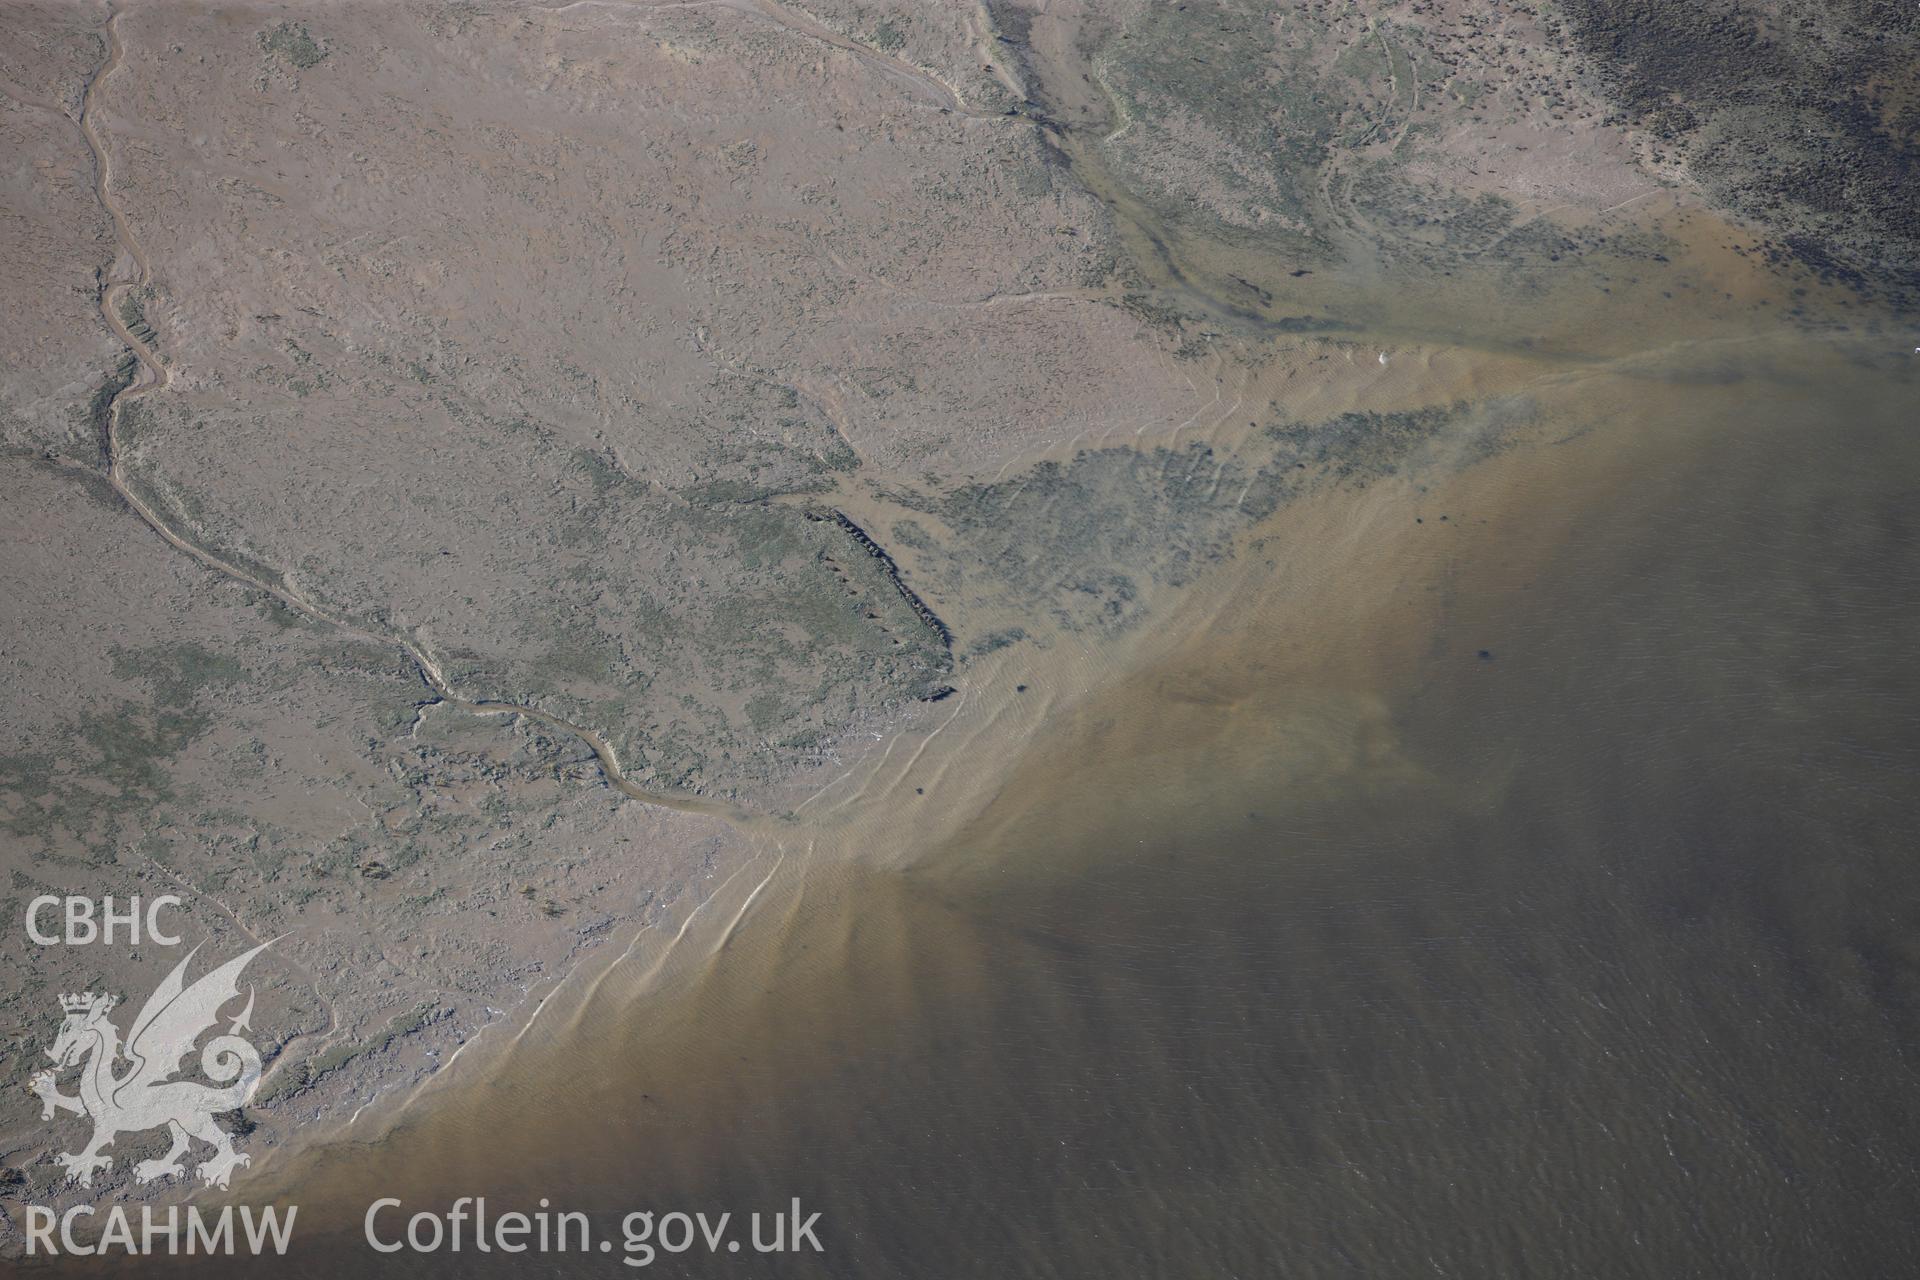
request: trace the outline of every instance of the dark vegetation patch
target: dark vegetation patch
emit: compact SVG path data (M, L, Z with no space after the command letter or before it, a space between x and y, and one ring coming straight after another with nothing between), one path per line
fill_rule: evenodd
M1920 7L1877 0L1702 0L1680 5L1661 0L1567 0L1562 9L1571 37L1596 65L1611 94L1631 119L1673 149L1714 199L1775 233L1775 254L1793 258L1822 276L1910 307L1920 302L1920 43Z
M1105 39L1090 62L1111 102L1111 118L1100 122L1100 171L1088 179L1144 240L1136 253L1150 275L1157 267L1205 298L1218 316L1263 332L1311 331L1327 326L1319 317L1274 317L1280 266L1295 278L1343 261L1367 261L1398 271L1444 276L1469 263L1510 274L1520 288L1572 257L1615 250L1601 231L1574 232L1497 196L1464 191L1428 162L1427 140L1458 126L1516 113L1544 125L1576 109L1554 59L1541 52L1544 69L1481 48L1474 20L1451 32L1406 17L1367 19L1352 5L1318 4L1276 8L1263 0L1185 0L1141 7ZM1477 106L1478 90L1461 69L1491 56L1504 59L1492 70L1521 82ZM1203 281L1180 247L1208 243L1245 266Z
M194 702L203 689L234 684L246 677L247 671L238 661L190 642L157 643L137 649L115 648L111 655L113 675L122 679L147 682L156 702L165 707L185 707Z
M1049 618L1064 631L1112 634L1132 627L1147 615L1153 588L1182 587L1233 555L1239 536L1302 492L1322 483L1364 485L1414 462L1426 442L1456 428L1482 436L1499 427L1489 406L1451 405L1394 413L1352 413L1316 423L1287 422L1275 409L1272 421L1231 453L1201 442L1152 449L1112 448L1083 451L1068 462L1047 461L999 482L966 484L935 492L890 494L893 501L938 517L955 535L949 552L923 557L926 567L944 583L966 583L998 605ZM964 655L978 657L1026 638L1017 629L978 637Z
M328 55L328 49L314 39L305 25L288 22L262 34L260 40L263 49L282 58L287 64L298 70L308 69L316 65Z
M1264 242L1289 241L1293 250L1323 254L1332 249L1319 228L1318 175L1339 127L1341 96L1301 50L1280 48L1268 6L1239 0L1189 0L1185 3L1148 6L1122 36L1109 43L1117 104L1140 133L1166 144L1168 127L1183 118L1194 118L1259 168L1257 177L1220 163L1213 169L1224 186L1274 220L1259 232ZM1205 217L1172 192L1156 192L1154 199L1170 217Z

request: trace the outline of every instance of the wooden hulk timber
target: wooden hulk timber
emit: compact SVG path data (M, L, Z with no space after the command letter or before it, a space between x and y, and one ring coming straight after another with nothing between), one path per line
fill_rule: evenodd
M838 509L806 511L807 519L818 522L831 521L843 529L866 554L876 561L884 575L908 605L918 619L938 636L944 648L951 652L953 636L950 628L903 580L898 566L891 555L851 518Z

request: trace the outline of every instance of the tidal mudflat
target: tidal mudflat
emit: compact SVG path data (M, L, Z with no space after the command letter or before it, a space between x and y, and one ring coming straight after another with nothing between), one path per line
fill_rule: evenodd
M5 653L0 829L17 918L41 895L176 894L181 925L211 957L268 941L247 1019L265 1069L227 1125L251 1160L224 1190L162 1175L165 1130L124 1137L85 1187L61 1163L85 1121L41 1112L58 993L150 991L173 957L161 947L8 945L13 1038L0 1114L11 1251L27 1206L300 1205L290 1273L465 1274L525 1257L370 1243L409 1213L581 1213L594 1242L541 1251L560 1275L618 1266L627 1214L816 1212L820 1251L646 1247L678 1269L813 1274L1899 1275L1912 1269L1914 799L1915 393L1911 229L1886 194L1911 167L1912 97L1889 55L1912 31L1865 6L1744 28L1636 7L788 3L20 9L0 29L20 169L4 193L21 248L0 407ZM1821 207L1802 142L1824 128L1858 199ZM1707 41L1749 67L1739 84L1645 52Z

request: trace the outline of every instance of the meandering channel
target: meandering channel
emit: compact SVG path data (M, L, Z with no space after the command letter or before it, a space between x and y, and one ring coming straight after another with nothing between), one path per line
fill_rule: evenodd
M120 274L117 260L101 288L99 309L106 325L134 355L137 365L130 378L114 391L101 410L101 440L105 479L130 509L168 544L220 575L270 596L304 616L344 634L382 646L398 646L434 696L421 705L443 705L481 715L517 715L582 741L590 748L608 785L630 798L670 809L722 818L742 825L766 820L764 816L725 801L663 792L642 786L627 776L611 744L595 731L540 708L504 700L461 696L423 645L403 635L375 632L329 612L290 584L277 583L221 558L173 527L129 485L116 435L122 405L168 388L172 376L162 358L121 318L119 306L130 290L147 286L151 278L150 266L125 215L111 195L111 160L99 130L97 117L100 89L121 63L125 52L117 31L118 13L110 10L105 27L107 56L85 85L79 124L93 156L96 196L113 223L118 245L135 270L131 276Z

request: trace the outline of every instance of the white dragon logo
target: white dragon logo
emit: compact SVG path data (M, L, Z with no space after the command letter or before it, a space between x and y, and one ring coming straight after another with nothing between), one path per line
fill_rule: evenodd
M160 983L131 1024L124 1050L118 1028L107 1017L117 1000L92 993L60 996L65 1019L48 1055L57 1065L36 1075L29 1086L43 1101L42 1120L51 1120L58 1111L89 1115L96 1127L83 1151L58 1155L71 1180L88 1187L96 1170L110 1167L112 1159L99 1153L120 1134L168 1127L173 1144L163 1157L136 1162L133 1175L141 1183L185 1174L180 1160L195 1138L216 1148L198 1167L201 1180L224 1189L234 1169L251 1161L234 1149L230 1135L212 1121L213 1115L238 1108L250 1100L263 1073L260 1055L238 1032L249 1027L254 995L226 1033L209 1041L201 1055L201 1070L221 1088L174 1077L202 1034L216 1023L221 1007L239 995L238 980L244 968L270 940L185 986L184 973L198 946ZM77 1098L60 1094L55 1073L82 1063ZM117 1078L114 1067L123 1056L133 1065Z

